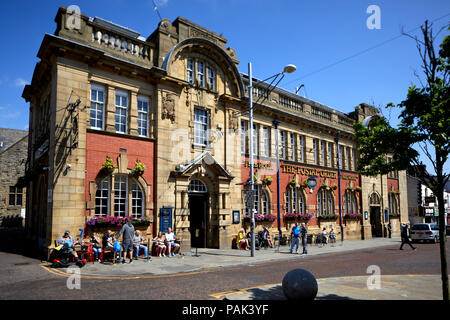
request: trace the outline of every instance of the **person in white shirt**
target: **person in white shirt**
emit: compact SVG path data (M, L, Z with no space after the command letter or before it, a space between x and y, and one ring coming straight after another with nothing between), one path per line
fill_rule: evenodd
M175 255L174 252L178 252L179 246L181 246L177 243L175 243L176 237L171 228L169 226L167 233L165 234L167 242L170 243L171 249L169 252L170 255L173 256Z
M322 238L325 244L329 243L328 242L327 232L325 226L322 231Z

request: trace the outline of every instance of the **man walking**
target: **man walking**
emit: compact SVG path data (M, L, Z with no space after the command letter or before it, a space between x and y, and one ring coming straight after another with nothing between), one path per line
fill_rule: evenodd
M302 254L307 254L307 248L306 250L307 242L307 229L304 222L303 224L302 222L301 227L301 232L300 230L302 243L303 250Z
M293 253L294 244L296 247L296 253L298 253L299 243L299 239L301 228L297 225L299 224L295 223L293 229L292 227L291 235L292 241L290 251L290 253Z
M130 259L129 263L132 263L133 259L133 246L134 232L135 232L133 224L127 219L129 218L125 218L125 223L122 228L120 232L116 235L116 240L123 234L122 248L123 252L123 257L122 264L126 263L125 262L126 257L126 253L129 252Z
M409 230L407 224L403 224L402 226L401 233L401 245L400 250L403 250L403 246L405 243L409 244L410 247L414 250L416 250L416 248L412 246L411 242L409 238Z

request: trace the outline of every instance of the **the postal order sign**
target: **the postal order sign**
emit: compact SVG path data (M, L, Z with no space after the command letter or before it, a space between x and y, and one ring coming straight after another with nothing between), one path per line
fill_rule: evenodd
M303 175L308 176L312 176L328 178L336 179L337 177L337 173L333 171L314 169L316 168L308 168L297 166L292 165L288 165L282 164L284 165L280 165L281 172L284 173L291 173Z

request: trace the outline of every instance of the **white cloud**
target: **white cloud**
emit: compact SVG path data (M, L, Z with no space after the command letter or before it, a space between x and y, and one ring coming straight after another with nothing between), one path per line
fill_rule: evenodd
M19 87L23 87L29 83L24 79L22 78L17 78L15 81L15 86Z
M1 112L0 114L0 118L7 119L11 119L18 118L20 116L20 112L13 112L5 113Z
M153 0L157 7L161 7L167 5L167 4L169 0Z

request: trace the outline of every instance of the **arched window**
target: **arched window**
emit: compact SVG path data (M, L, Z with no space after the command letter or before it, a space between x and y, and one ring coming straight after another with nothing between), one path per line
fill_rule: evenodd
M333 197L330 191L325 189L320 189L318 192L317 200L318 208L318 216L324 216L333 215L335 214L334 209L334 202Z
M188 192L193 193L207 193L207 189L205 185L199 180L192 180L189 185L188 188Z
M131 215L136 218L145 217L145 194L136 180L127 175L114 175L114 186L111 185L112 176L108 176L99 183L97 189L95 196L95 216L118 216L123 217ZM113 206L111 211L111 194L114 194ZM131 186L131 193L128 192L128 186ZM130 213L128 203L131 203Z
M357 205L357 201L356 192L350 190L346 190L344 194L344 201L343 199L344 205L344 214L348 214L352 213L356 214L358 211Z
M254 209L255 207L257 213L266 215L271 213L270 212L270 199L267 193L261 186L255 185L254 186ZM250 214L251 213L250 208L246 206L245 210L246 214Z
M371 194L369 201L369 205L379 205L380 203L380 198L377 193L375 193L375 192Z
M395 195L396 194L390 193L388 198L389 206L389 213L395 215L397 215L398 214L398 210L397 199Z
M305 212L305 201L304 196L300 189L298 188L292 188L288 186L286 190L286 212L289 213L299 213L304 214Z

